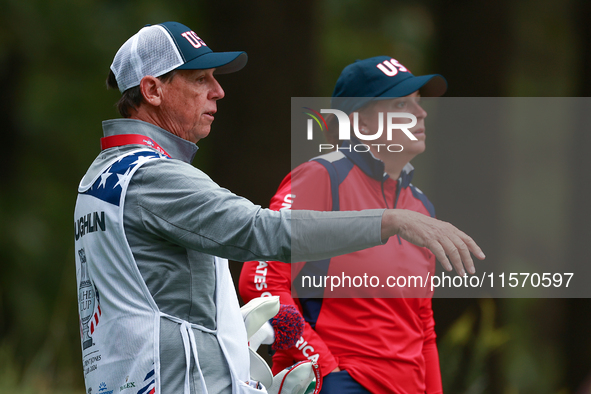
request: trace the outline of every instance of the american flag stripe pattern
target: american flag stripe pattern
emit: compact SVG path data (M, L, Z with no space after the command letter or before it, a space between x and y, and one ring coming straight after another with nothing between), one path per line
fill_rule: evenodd
M144 380L143 384L145 384L145 386L138 391L137 394L154 394L155 392L155 382L154 375L155 373L153 368L150 372L148 372Z
M91 321L90 329L90 333L93 334L94 332L95 327L98 325L99 321L99 318L103 312L101 312L100 303L97 308L97 310L94 314L93 318Z

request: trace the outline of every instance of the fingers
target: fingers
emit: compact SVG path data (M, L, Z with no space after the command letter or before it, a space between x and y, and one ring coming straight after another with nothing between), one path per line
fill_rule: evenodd
M458 248L451 239L446 237L441 240L440 242L446 254L451 262L451 263L460 277L465 275L464 265L460 254Z
M475 266L471 256L471 252L481 260L485 258L484 254L480 248L473 239L450 224L446 223L447 228L434 241L429 244L429 248L447 271L451 271L453 266L458 275L463 276L467 273L474 274L476 271Z
M476 272L475 266L470 253L469 247L460 239L458 240L462 243L459 245L456 244L456 246L460 256L460 258L463 263L465 268L468 273L473 274Z
M450 272L453 268L448 259L446 253L444 249L439 242L435 241L431 241L426 247L434 254L436 258L442 265L445 270Z
M482 260L486 257L480 248L473 239L449 223L434 219L416 212L404 210L388 210L397 216L390 222L397 227L397 233L408 241L418 246L427 246L436 257L447 271L455 269L458 274L462 276L466 274L466 271L472 275L476 272L471 253L479 259Z
M451 252L450 257L455 268L457 273L461 276L465 275L466 271L471 274L475 274L475 269L473 261L471 257L470 252L468 247L462 239L454 233L451 237L451 241L453 245Z
M465 275L461 266L462 264L468 273L473 274L476 272L475 266L471 256L471 252L482 261L486 257L480 248L473 239L466 234L454 227L454 232L451 236L451 239L456 249L456 250L450 250L451 253L450 258L459 275Z
M484 260L486 256L485 255L481 249L471 237L466 234L460 231L461 235L462 236L460 236L465 243L468 247L468 248L478 259L483 260Z

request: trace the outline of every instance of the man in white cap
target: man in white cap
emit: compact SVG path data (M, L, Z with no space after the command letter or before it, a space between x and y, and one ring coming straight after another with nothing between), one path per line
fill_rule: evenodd
M207 175L190 165L197 150L195 143L208 135L217 109L216 102L225 95L214 75L240 70L247 63L245 52L215 53L189 28L174 21L145 27L123 44L115 56L108 81L109 87L117 87L123 94L117 106L124 119L103 121L102 150L80 183L75 213L76 259L84 374L88 392L131 392L141 394L164 393L225 393L256 392L244 382L249 379L247 340L234 289L225 259L297 261L314 260L375 246L396 234L414 243L429 247L448 269L474 271L470 251L480 258L485 257L474 241L451 225L404 210L370 210L359 212L277 212L264 209L218 186Z

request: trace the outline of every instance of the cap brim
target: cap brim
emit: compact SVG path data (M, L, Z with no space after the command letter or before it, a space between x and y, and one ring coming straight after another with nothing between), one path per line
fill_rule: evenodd
M375 98L376 100L408 96L418 90L423 97L438 97L444 94L447 89L447 83L444 77L438 74L428 75L415 77L415 76L408 78L380 95L381 96Z
M447 89L447 83L444 77L438 74L419 76L418 77L412 76L400 82L396 85L378 96L374 97L333 97L330 104L335 108L342 110L348 114L357 110L372 101L403 97L419 91L422 97L438 97L444 94Z
M232 73L240 70L246 65L248 58L246 52L208 52L178 67L177 69L185 69L189 70L194 69L208 69L215 68L215 74L223 74Z

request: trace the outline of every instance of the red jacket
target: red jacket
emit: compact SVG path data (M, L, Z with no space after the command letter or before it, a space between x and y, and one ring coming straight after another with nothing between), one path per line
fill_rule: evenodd
M320 289L319 298L292 298L292 278L298 279L306 269L305 263L292 264L254 261L243 264L238 290L245 302L260 296L279 295L282 304L295 304L306 320L304 333L296 345L289 350L276 352L273 357L273 372L276 373L298 361L308 358L318 363L324 376L338 367L347 371L359 383L373 393L441 393L442 389L430 292L423 298L362 298L375 294L381 297L396 296L395 289L378 287L374 289L356 289L355 298L330 298L336 296L347 297L351 289L340 293L328 293L329 289ZM271 202L270 209L308 209L321 211L381 208L404 208L434 216L433 207L426 197L410 183L413 167L407 164L398 182L385 175L383 163L368 153L349 152L345 150L322 156L298 167L284 179ZM384 283L384 266L390 275L434 275L436 259L428 249L415 246L398 237L391 237L385 245L325 260L326 274L340 276L344 272L350 276L373 272ZM383 261L382 268L372 271L376 261Z

